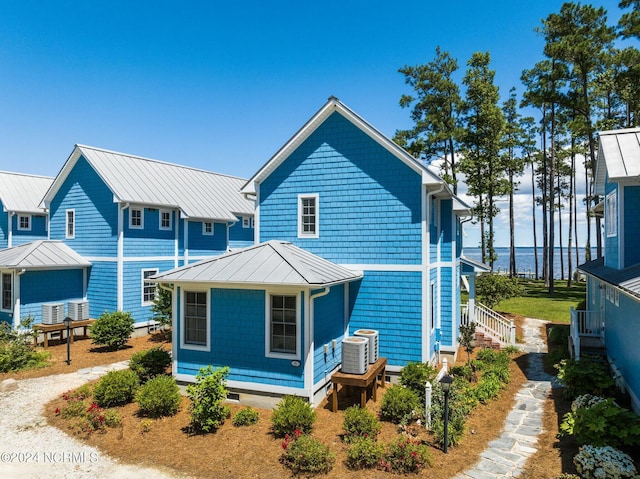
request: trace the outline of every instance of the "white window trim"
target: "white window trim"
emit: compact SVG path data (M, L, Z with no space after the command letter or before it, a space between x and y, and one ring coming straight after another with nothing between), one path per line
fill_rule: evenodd
M6 271L2 271L0 274L0 311L9 312L13 312L14 296L14 282L13 273ZM3 280L2 276L6 274L11 277L11 303L9 308L7 309L3 307L3 302L4 303L3 299L4 295Z
M75 213L75 209L66 209L65 212L65 238L68 239L74 239L75 237L75 228L77 221L77 219ZM73 232L69 233L69 213L71 213L73 218L72 225L72 231Z
M173 215L171 210L164 209L160 209L159 212L159 230L163 230L168 231L172 230L173 224ZM169 226L162 226L163 214L166 214L165 213L169 215Z
M31 231L32 229L32 215L26 214L19 214L18 217L17 226L19 231ZM28 227L22 227L21 224L21 219L23 218L27 218L28 223Z
M129 212L129 228L132 229L144 229L144 208L142 208L130 207ZM140 211L140 225L133 225L132 220L133 222L133 211Z
M242 216L242 227L246 229L251 228L253 228L253 218L250 216Z
M202 235L205 236L213 236L215 228L214 223L213 221L203 221L202 224ZM211 231L209 232L206 231L206 225L209 224L211 225Z
M265 356L269 358L292 360L301 360L301 338L302 334L301 327L302 322L301 313L301 292L288 290L267 290L265 296ZM272 352L271 349L271 296L296 296L296 352L292 353Z
M210 352L211 320L211 298L210 289L188 287L188 289L181 288L180 332L180 345L181 349L190 350L205 351ZM185 342L185 322L186 300L186 292L193 292L206 293L206 344L202 345L190 344Z
M141 286L142 284L141 293L141 306L150 306L154 304L153 301L145 301L145 284L154 281L150 281L145 278L145 273L150 272L154 274L159 274L159 268L147 268L141 270ZM154 293L154 298L157 293L157 284L156 287L156 293Z
M297 215L298 227L298 238L318 238L319 236L320 215L319 194L315 193L311 194L298 194L298 211ZM315 233L312 234L303 232L302 215L302 200L305 199L311 199L311 198L315 200Z
M607 194L605 204L605 219L606 237L613 237L617 236L617 228L618 220L617 215L618 211L617 200L617 195L615 190Z

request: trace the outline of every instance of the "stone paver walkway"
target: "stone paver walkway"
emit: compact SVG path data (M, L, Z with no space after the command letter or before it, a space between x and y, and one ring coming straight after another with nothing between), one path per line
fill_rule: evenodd
M545 321L530 318L526 318L523 325L524 333L524 338L523 350L528 354L527 381L516 395L516 401L513 408L505 420L502 433L499 438L491 442L486 450L480 454L481 458L475 466L459 475L454 479L490 479L510 477L518 477L528 458L535 452L538 436L542 431L542 422L545 399L549 396L551 388L555 386L555 379L543 371L543 355L546 351L546 341L542 336L540 330Z

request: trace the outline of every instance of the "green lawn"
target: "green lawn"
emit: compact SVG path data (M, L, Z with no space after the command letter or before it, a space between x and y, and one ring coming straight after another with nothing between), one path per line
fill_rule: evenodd
M525 287L525 295L500 302L494 309L499 312L514 313L529 317L564 323L570 323L570 306L576 307L579 302L586 298L586 286L585 282L573 283L571 288L566 288L566 281L556 280L554 295L550 296L542 281L530 280L521 280L520 284Z

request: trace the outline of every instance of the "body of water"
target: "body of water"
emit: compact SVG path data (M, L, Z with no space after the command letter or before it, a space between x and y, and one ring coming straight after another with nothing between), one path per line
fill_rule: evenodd
M516 268L519 273L528 273L535 274L535 252L533 247L515 247L516 261ZM498 257L494 264L494 269L496 272L503 271L509 272L509 247L500 247L495 249ZM554 278L561 279L560 247L556 247L554 253ZM463 252L464 256L477 261L481 261L481 249L464 247ZM543 248L538 247L538 264L539 274L542 275ZM568 274L568 267L567 248L565 247L562 252L564 263L565 279ZM579 264L585 263L585 247L579 247ZM575 271L576 267L575 249L572 249L572 270ZM595 259L595 247L592 251L591 259Z

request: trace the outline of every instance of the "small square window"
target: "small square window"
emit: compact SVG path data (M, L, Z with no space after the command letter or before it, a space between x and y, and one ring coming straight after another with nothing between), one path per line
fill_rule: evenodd
M29 231L31 230L31 216L29 215L20 215L18 219L18 230Z
M135 208L130 208L130 219L129 224L130 228L137 229L143 229L144 225L143 209Z
M245 228L253 228L253 218L248 216L243 216L242 219L242 227Z
M159 228L162 230L171 230L172 228L172 212L168 210L160 210L160 223Z
M213 235L214 233L213 223L211 222L203 222L202 234L205 235Z

